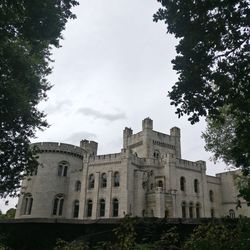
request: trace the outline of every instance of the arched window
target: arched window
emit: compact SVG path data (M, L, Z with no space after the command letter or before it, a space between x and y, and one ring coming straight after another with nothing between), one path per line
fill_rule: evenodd
M79 201L77 200L75 200L73 206L73 218L78 218L79 212Z
M186 218L186 203L184 200L181 205L182 211L182 218Z
M215 213L214 208L211 208L211 212L210 210L211 214L211 218L214 218L215 217Z
M93 203L91 199L87 200L87 217L91 217L92 215L92 211Z
M65 161L61 162L60 162L58 166L58 176L67 176L67 174L69 163Z
M185 177L182 176L180 179L180 187L181 191L185 191L186 189L186 182Z
M142 211L142 217L145 217L146 210L144 208Z
M214 200L214 194L212 190L210 190L209 193L209 198L210 202L213 202Z
M235 211L232 209L230 209L229 212L229 217L233 219L235 218Z
M199 183L197 179L195 179L194 182L194 191L195 193L199 193Z
M75 191L79 192L81 189L81 183L78 179L78 181L76 181L75 186Z
M150 189L153 190L154 184L152 182L150 185Z
M120 176L119 172L115 172L114 175L114 187L119 187L120 185Z
M155 210L151 209L151 217L154 217L154 211Z
M169 210L167 208L165 211L164 217L167 218L169 217Z
M94 187L95 177L94 179L94 174L90 174L89 177L88 183L88 187L89 189L93 189Z
M189 204L189 217L192 218L193 218L193 204L191 201Z
M155 159L156 157L156 159L160 158L160 152L157 150L155 150L153 155Z
M29 193L27 194L25 194L23 200L23 214L28 215L30 215L32 210L33 200L33 198L31 194Z
M63 210L64 196L61 194L57 194L54 200L54 201L52 214L54 215L61 216L63 212Z
M199 203L197 203L196 206L196 218L200 218L200 211L201 207Z
M119 211L119 203L118 199L114 198L113 201L113 217L118 217Z
M105 215L105 200L104 199L100 199L99 206L99 215L100 217L104 217Z
M102 173L101 178L101 186L102 188L106 188L107 186L107 174L106 173Z
M164 188L163 187L163 182L164 181L160 180L158 182L158 187Z

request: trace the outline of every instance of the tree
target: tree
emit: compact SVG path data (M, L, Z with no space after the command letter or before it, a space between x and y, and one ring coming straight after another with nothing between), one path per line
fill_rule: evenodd
M213 249L216 250L227 249L238 250L249 249L250 245L249 238L249 218L242 218L237 221L236 224L224 221L224 223L218 224L211 223L207 224L203 224L197 227L190 236L185 242L183 249L186 250L200 250L198 249L207 250Z
M135 245L136 234L134 226L135 222L135 219L130 217L129 215L126 215L121 221L119 225L116 229L113 230L116 237L117 237L117 241L113 249L126 250L133 249L133 248Z
M46 99L46 92L52 87L46 78L51 72L51 52L52 46L58 48L60 39L62 38L62 32L68 19L76 17L70 10L79 3L74 0L36 0L32 1L26 0L2 0L0 6L0 114L0 196L12 195L16 195L17 188L20 187L20 180L25 174L29 174L38 165L33 151L29 147L30 139L35 136L35 129L45 129L48 125L45 119L45 114L37 109L37 106L40 101Z
M250 4L249 0L227 0L223 1L217 0L212 1L190 0L185 1L177 0L158 0L162 6L154 16L154 21L163 20L167 25L167 31L175 36L179 39L179 43L176 47L177 55L173 61L174 67L178 74L178 80L168 94L171 100L171 104L177 108L176 112L180 118L185 114L189 116L188 120L193 124L199 121L202 116L208 117L209 121L208 125L208 129L205 135L208 141L207 148L215 153L215 158L221 158L227 162L233 163L237 167L242 167L246 175L249 171L250 163L250 85L250 46L249 42L250 32L249 20ZM218 148L217 141L223 143L218 133L220 129L228 132L232 129L233 133L230 137L230 141L225 141L224 148L230 148L224 155ZM208 138L207 136L210 132L214 134ZM228 123L232 120L232 124Z

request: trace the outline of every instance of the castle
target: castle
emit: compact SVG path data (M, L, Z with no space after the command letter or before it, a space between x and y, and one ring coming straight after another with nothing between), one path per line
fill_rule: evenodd
M238 192L234 182L234 177L236 170L219 174L215 177L206 175L206 163L202 161L192 162L181 158L181 138L180 129L176 127L171 128L169 135L158 132L153 130L153 121L149 118L142 120L142 131L136 134L129 128L125 128L123 132L123 147L119 153L103 155L97 155L97 143L93 141L82 140L79 147L67 144L50 142L34 143L33 146L39 147L39 166L33 175L26 177L23 181L15 218L48 218L83 219L120 218L127 214L140 217L179 218L219 217L228 216L233 218L241 215L250 216L250 210L245 202L237 197Z

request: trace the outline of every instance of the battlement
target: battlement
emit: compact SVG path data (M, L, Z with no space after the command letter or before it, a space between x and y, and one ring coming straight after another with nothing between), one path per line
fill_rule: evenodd
M131 163L137 166L145 167L143 166L152 167L161 167L162 165L160 160L159 159L149 158L142 158L135 156L137 155L132 155L131 158Z
M81 140L80 143L80 147L84 149L86 151L91 155L96 155L97 153L98 143L94 141L90 141L85 139L86 140Z
M39 149L39 153L59 153L68 154L82 159L86 153L86 152L83 148L73 145L64 143L56 142L40 142L36 143L32 143L31 146L32 147L36 147Z
M203 170L206 170L206 163L203 161L198 161L194 162L186 160L180 159L177 158L176 161L177 167L182 168L191 169L189 170L199 171L199 172Z

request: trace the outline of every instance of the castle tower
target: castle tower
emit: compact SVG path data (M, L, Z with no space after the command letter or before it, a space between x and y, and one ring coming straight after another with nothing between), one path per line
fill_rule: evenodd
M176 157L180 159L181 159L181 133L179 128L178 127L174 127L170 129L170 136L174 138L176 150Z
M143 138L144 150L144 157L148 158L152 158L153 153L152 150L152 142L151 140L153 131L153 120L152 120L148 117L149 118L145 118L142 122Z
M131 128L125 127L125 129L123 131L123 147L124 149L128 147L128 138L133 135L133 130Z
M98 143L94 141L82 140L80 142L80 147L87 151L90 155L97 155L97 153Z

